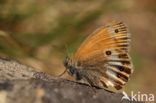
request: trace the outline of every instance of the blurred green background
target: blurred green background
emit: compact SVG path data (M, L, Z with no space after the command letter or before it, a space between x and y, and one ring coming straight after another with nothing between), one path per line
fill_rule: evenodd
M0 3L0 56L4 57L8 57L30 66L40 71L56 76L63 72L65 68L62 63L67 53L72 54L75 50L85 38L97 28L113 20L120 20L124 22L128 25L130 30L132 34L132 41L131 54L135 69L130 80L126 86L125 85L125 89L128 93L131 91L145 93L156 93L156 28L156 0L1 0ZM66 74L63 78L69 78Z

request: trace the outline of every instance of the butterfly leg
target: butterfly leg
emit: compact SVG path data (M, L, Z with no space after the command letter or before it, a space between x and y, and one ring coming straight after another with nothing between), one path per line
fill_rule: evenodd
M59 74L58 77L60 77L64 75L67 71L67 69L65 69L63 73Z

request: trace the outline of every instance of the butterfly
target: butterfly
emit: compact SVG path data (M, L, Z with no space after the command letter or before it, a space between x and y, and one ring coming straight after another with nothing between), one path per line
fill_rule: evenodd
M133 71L133 66L130 57L128 53L129 51L131 38L130 40L130 34L127 27L126 26L123 22L116 20L115 20L99 28L89 36L87 38L80 46L76 51L72 58L67 57L64 61L64 65L67 69L63 72L69 71L67 72L72 76L74 76L76 80L83 80L85 81L92 87L108 88L110 86L118 90L122 89L123 86L128 82L129 78Z

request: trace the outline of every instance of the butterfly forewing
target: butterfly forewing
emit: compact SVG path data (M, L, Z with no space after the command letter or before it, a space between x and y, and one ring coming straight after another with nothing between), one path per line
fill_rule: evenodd
M105 26L98 29L86 39L78 49L74 55L73 58L74 61L78 61L76 60L87 57L89 54L97 50L104 50L112 48L114 49L119 48L121 48L119 49L127 52L129 48L130 36L128 32L127 27L122 23L118 21L113 21L113 22Z
M88 81L89 81L89 83L95 86L102 87L106 87L111 86L116 88L117 89L121 89L123 85L127 82L133 70L132 64L128 53L129 49L130 41L130 37L129 30L128 32L126 25L119 21L113 21L105 26L98 29L85 40L80 47L75 53L73 57L73 63L82 69L81 71L84 72L84 79Z

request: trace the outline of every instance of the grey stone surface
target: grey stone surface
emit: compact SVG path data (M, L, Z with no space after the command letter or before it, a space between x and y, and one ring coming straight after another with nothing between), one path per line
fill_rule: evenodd
M0 103L136 103L125 100L121 101L122 95L122 94L112 92L102 89L95 89L95 93L88 85L70 81L56 77L51 76L41 72L38 72L27 66L21 64L15 61L3 58L0 58Z

